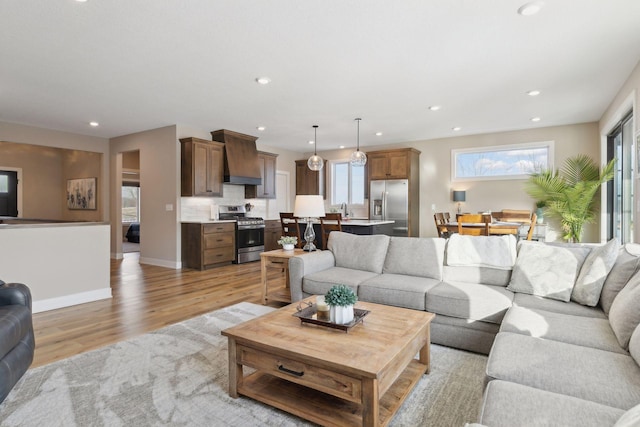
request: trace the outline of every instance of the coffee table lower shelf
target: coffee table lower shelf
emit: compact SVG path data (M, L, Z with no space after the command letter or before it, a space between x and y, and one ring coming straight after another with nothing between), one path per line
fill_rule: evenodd
M238 388L238 393L262 402L323 426L343 426L348 425L363 426L363 413L362 405L339 398L262 372L257 371L243 378L242 384ZM379 426L386 426L390 421L411 391L425 373L427 366L414 359L380 399L379 404Z

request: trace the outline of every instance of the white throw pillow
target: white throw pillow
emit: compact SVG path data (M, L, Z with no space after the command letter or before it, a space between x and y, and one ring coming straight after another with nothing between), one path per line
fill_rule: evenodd
M636 406L632 408L626 412L619 418L614 427L636 427L640 426L640 405L636 405Z
M609 314L609 323L619 343L624 349L628 349L631 336L636 328L640 323L640 273L636 273L619 293L613 302Z
M619 249L619 244L616 239L612 239L604 245L593 248L587 257L580 271L571 295L571 300L587 306L596 306L599 300L603 285L617 258Z
M510 282L507 288L511 291L535 295L568 302L579 271L591 250L587 247L576 247L551 245L535 242L524 241L519 243L518 254Z

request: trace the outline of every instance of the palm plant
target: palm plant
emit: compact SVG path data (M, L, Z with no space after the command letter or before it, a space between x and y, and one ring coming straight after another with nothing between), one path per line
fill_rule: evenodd
M602 171L592 158L586 155L582 154L566 159L561 171L545 170L532 174L525 184L525 190L534 199L545 202L545 211L548 216L559 220L564 233L563 239L573 242L580 242L584 225L593 222L597 213L595 196L602 185L612 179L614 174L615 159L611 160Z

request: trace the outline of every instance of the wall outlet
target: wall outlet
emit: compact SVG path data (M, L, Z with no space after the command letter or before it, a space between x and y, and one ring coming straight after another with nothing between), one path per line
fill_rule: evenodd
M166 204L165 206L165 210L168 211L173 211L173 204Z
M435 213L436 211L436 204L432 204L431 207L432 212Z

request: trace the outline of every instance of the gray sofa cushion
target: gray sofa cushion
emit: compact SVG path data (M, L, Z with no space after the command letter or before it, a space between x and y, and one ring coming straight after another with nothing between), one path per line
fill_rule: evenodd
M497 335L488 360L487 373L489 378L505 380L561 394L567 395L626 410L640 402L640 368L630 356L622 354L550 340L541 339L513 333L502 332Z
M534 388L511 382L495 380L487 384L483 405L481 411L480 422L492 427L513 427L517 426L538 427L560 426L565 427L600 427L613 425L624 412L623 410L581 399Z
M459 282L441 282L427 292L426 309L431 312L459 318L477 320L499 324L508 308L512 307L513 293L503 287Z
M606 319L605 313L599 308L586 306L573 302L564 302L526 294L516 293L514 297L514 305L536 309L567 314L577 316L593 317Z
M519 242L518 256L512 274L510 282L507 289L516 292L536 295L568 302L577 276L580 269L591 249L586 247L576 247L548 245L536 242Z
M349 287L357 293L358 285L362 282L378 275L372 272L341 268L343 267L334 267L321 271L306 275L303 279L302 289L305 293L319 295L324 295L333 286L337 284L343 284Z
M478 283L488 285L501 286L506 287L509 283L511 276L511 270L496 269L487 267L469 266L447 266L445 265L443 269L443 280L448 281L457 282Z
M383 273L400 274L412 276L424 277L442 280L442 270L444 261L445 239L439 238L420 238L398 237L391 237L383 268Z
M604 245L593 248L587 257L580 271L571 295L571 300L584 305L592 306L596 306L599 300L604 282L616 261L619 251L619 244L616 239L612 239Z
M625 354L627 353L619 344L607 319L599 318L576 316L514 306L506 314L501 325L500 331L516 333L529 336L548 339Z
M636 427L640 426L640 404L634 407L625 413L621 416L613 427Z
M629 344L629 350L630 354L640 366L640 324L635 330L631 337Z
M414 309L419 310L425 310L425 301L427 291L437 285L440 281L430 278L393 274L382 274L362 282L358 287L358 296L359 300L389 305Z
M357 235L341 232L331 232L327 245L329 250L334 254L336 266L345 268L372 272L380 274L382 271L389 243L390 237L385 235Z
M629 281L625 287L619 292L612 304L609 314L609 320L612 328L621 346L628 349L630 339L633 332L640 323L640 273L636 273Z
M605 313L609 313L612 304L616 296L634 274L640 270L640 245L628 243L623 246L620 250L616 261L613 267L604 283L600 298L600 304Z

